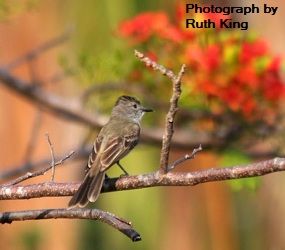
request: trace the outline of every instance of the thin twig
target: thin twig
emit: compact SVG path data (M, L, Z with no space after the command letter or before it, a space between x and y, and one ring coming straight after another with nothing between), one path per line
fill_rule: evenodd
M50 140L49 134L50 133L46 132L46 137L50 148L51 160L52 158L51 163L51 169L52 169L51 173L52 171L51 175L51 179L52 183L54 181L55 169L55 160L53 146Z
M6 183L2 186L6 186L15 185L28 179L42 175L44 175L48 170L52 168L52 165L49 166L45 168L40 170L33 173L28 172L24 175L8 183ZM71 151L70 153L60 160L54 163L54 167L59 165L63 164L65 160L69 159L75 152L76 151Z
M191 154L187 154L183 157L174 162L174 163L167 168L167 172L168 172L174 169L176 166L189 159L191 159L195 158L196 154L200 151L202 150L202 148L201 143L198 148L194 149Z
M57 218L66 219L85 219L98 220L103 222L117 229L121 232L127 236L133 241L140 241L141 239L140 235L133 229L131 223L111 213L103 211L96 209L73 209L69 210L65 209L45 209L43 210L32 210L12 212L8 212L0 213L0 223L3 224L8 223L10 224L14 221L32 220L49 219L59 219Z
M171 71L167 69L163 66L153 61L149 58L145 56L140 52L136 50L135 51L135 56L139 58L140 60L146 64L146 66L150 67L161 72L161 74L166 76L170 79L174 79L176 78L175 74Z
M41 160L34 162L27 162L22 165L17 165L11 166L9 170L4 171L0 172L0 181L6 181L16 177L24 174L28 171L33 172L31 171L36 171L43 168L50 164L50 157L48 158L44 158ZM90 150L91 146L86 146L76 150L76 154L73 157L73 161L77 161L86 160L90 153ZM60 156L55 156L55 159L61 159L65 157L65 155L58 155Z

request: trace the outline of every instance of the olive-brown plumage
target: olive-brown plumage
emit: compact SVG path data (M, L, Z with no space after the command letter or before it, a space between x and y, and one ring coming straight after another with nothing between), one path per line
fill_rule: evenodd
M150 109L142 107L140 101L134 97L126 96L120 96L116 102L111 114L110 119L101 130L94 143L93 148L88 160L87 169L87 173L81 185L70 201L67 207L71 208L76 206L83 207L87 205L89 201L92 202L96 201L100 193L103 183L106 170L116 163L117 163L133 149L138 144L140 133L140 121L144 113L154 111Z

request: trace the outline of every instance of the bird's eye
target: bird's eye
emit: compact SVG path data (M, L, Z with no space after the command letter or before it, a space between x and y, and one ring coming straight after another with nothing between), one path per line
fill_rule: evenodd
M137 106L135 103L133 106L136 110Z

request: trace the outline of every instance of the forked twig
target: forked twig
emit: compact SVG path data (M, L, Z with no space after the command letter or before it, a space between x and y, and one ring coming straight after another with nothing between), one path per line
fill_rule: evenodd
M52 165L49 166L33 173L28 172L24 175L8 183L6 183L2 186L8 186L15 185L28 179L33 178L38 176L43 175L50 169L52 168ZM65 160L69 159L75 152L76 151L70 151L65 157L58 161L54 163L54 167L59 165L63 164Z
M174 133L174 124L173 124L176 113L178 109L178 101L182 92L181 87L181 81L182 77L185 72L186 64L182 65L180 72L177 76L171 71L153 61L136 50L135 51L135 55L143 62L148 66L152 67L155 70L159 71L173 82L173 93L170 102L169 110L166 116L165 127L162 143L159 172L161 174L167 174L167 169L169 158L170 148L172 137Z

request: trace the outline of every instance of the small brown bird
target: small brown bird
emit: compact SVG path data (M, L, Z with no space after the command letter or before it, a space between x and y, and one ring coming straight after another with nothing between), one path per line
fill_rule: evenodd
M145 112L152 112L153 110L142 106L139 100L134 97L126 96L125 95L118 98L113 109L109 120L101 130L94 143L93 148L88 160L88 171L81 185L68 204L68 208L72 208L76 206L82 207L86 206L89 202L95 202L99 196L103 183L106 170L116 163L117 163L133 149L138 143L140 135L140 121Z

